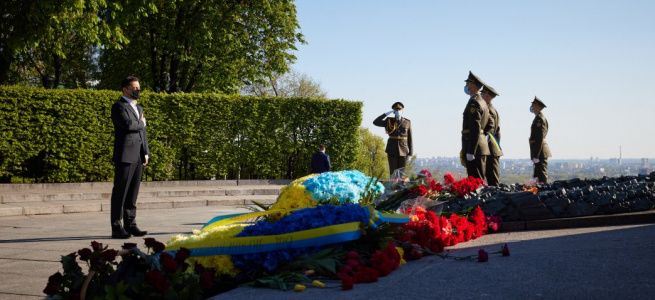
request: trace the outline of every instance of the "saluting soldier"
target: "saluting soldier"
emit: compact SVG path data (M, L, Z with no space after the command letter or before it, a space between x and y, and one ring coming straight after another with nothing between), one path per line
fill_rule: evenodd
M481 92L481 96L487 104L489 111L489 121L484 130L487 137L490 154L486 159L485 177L489 186L498 186L500 182L499 177L500 179L499 168L500 170L499 160L503 153L500 144L501 135L500 128L500 118L496 108L491 104L494 98L499 95L497 91L487 84L486 84Z
M489 111L487 105L479 94L480 89L484 86L484 82L470 71L464 90L466 94L470 96L469 100L463 113L462 142L462 148L461 155L465 157L465 162L468 175L476 178L485 179L486 156L490 155L488 144L484 133L484 129L489 121Z
M533 164L533 177L538 179L538 182L546 183L548 178L547 159L552 156L549 147L546 141L546 137L548 132L548 123L544 114L540 111L547 106L536 96L535 97L530 108L530 112L534 113L535 117L531 126L531 134L529 140L531 157Z
M374 120L373 123L375 126L384 127L386 132L389 136L387 143L385 152L387 153L390 173L391 175L397 169L406 167L407 158L413 154L413 147L411 121L403 116L404 105L400 102L397 102L392 105L392 111L383 114Z

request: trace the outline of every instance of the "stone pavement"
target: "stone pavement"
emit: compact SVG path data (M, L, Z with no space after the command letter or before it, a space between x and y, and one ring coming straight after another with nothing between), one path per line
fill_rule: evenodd
M241 299L305 299L309 297L323 299L340 297L347 299L400 299L421 297L435 299L485 298L496 299L570 298L585 299L650 299L655 288L655 212L650 212L584 218L505 223L501 232L487 235L479 239L448 248L449 254L459 256L475 255L480 247L492 253L506 243L510 246L511 256L490 255L488 263L467 262L444 260L435 256L408 263L376 283L355 285L352 291L340 291L338 282L326 281L331 288L314 288L309 286L305 292L281 291L269 289L240 288L212 298L224 299L237 297ZM7 216L0 218L0 299L44 299L42 291L50 275L61 270L60 257L91 245L91 241L97 241L117 250L126 241L143 246L143 239L134 237L126 240L110 240L109 211L101 210L97 212ZM139 209L137 219L140 227L151 232L148 236L164 242L176 234L187 233L199 228L214 216L248 211L237 205L205 206L170 209Z

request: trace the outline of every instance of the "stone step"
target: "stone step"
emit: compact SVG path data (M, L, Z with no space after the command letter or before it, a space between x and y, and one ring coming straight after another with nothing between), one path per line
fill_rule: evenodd
M137 201L137 209L169 209L210 206L239 206L252 205L252 201L256 201L263 204L271 204L275 202L277 198L278 194L245 194L242 195L208 196L186 197L140 197ZM31 215L56 214L75 213L110 211L111 207L109 199L83 199L85 200L16 202L7 204L0 204L0 217Z
M211 186L220 187L239 186L262 185L271 185L276 186L289 184L291 180L206 180L188 180L186 181L145 181L141 183L141 188L172 187L194 187ZM36 183L32 184L12 183L0 183L0 193L14 191L56 190L85 189L107 189L111 190L114 182L81 182L77 183Z
M281 188L285 185L246 185L233 187L227 186L183 186L163 187L141 186L139 193L139 198L193 197L226 196L255 195L279 195ZM94 188L49 189L19 190L0 190L0 204L5 204L35 202L76 201L87 200L108 200L111 196L111 187L98 187Z

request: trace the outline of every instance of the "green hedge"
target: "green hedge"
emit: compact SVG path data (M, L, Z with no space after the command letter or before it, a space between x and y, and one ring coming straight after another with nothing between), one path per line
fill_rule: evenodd
M309 174L311 157L319 144L326 144L335 170L351 169L357 156L358 129L361 122L361 102L335 100L264 98L236 95L202 94L166 94L145 92L139 102L144 108L151 153L150 161L145 171L148 180L201 179L237 179L292 179ZM58 182L111 181L113 177L112 151L113 147L113 127L110 117L110 107L121 95L116 91L66 90L50 90L26 87L0 87L0 181L11 182L12 177L27 178L32 182Z

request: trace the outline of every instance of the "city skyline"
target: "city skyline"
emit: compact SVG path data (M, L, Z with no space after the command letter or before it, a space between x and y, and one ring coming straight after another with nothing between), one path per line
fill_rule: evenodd
M292 67L318 81L331 98L360 101L364 104L362 125L386 140L384 129L373 126L372 121L398 100L405 104L405 116L412 121L415 151L419 157L459 156L462 114L468 98L462 91L469 69L501 94L492 102L501 116L502 147L506 158L529 158L530 124L535 116L527 110L535 95L546 103L545 113L550 126L547 139L555 159L617 158L622 147L622 157L655 157L655 139L648 138L655 101L647 89L655 80L655 41L652 34L655 30L655 1L551 1L545 2L499 1L442 2L432 1L415 1L408 3L393 1L296 1L299 22L308 45L298 45L297 60Z

